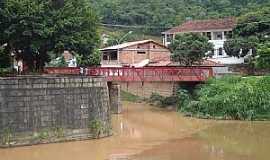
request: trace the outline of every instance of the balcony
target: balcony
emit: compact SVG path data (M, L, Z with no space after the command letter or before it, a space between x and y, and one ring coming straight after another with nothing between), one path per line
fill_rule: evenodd
M102 60L101 63L102 67L113 67L115 66L118 67L122 65L118 63L118 60Z

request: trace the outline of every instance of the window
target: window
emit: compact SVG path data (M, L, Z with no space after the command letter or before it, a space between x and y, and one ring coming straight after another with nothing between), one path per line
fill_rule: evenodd
M154 44L153 46L154 50L156 47Z
M210 41L212 39L211 32L207 32L207 36Z
M117 52L116 50L115 52L111 52L110 55L110 60L117 60L118 59Z
M173 38L173 36L174 35L170 34L168 35L167 36L166 42L167 41L168 42L172 42Z
M223 55L223 48L219 48L218 51L218 55L221 56Z
M105 54L103 57L103 60L108 60L108 58Z
M214 32L214 40L222 40L223 38L223 33L221 32Z
M103 60L108 60L108 57L105 53L103 56Z
M137 51L137 54L146 54L146 52L144 51Z

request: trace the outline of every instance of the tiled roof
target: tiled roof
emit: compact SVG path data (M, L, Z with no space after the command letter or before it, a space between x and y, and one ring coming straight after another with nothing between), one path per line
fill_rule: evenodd
M148 64L148 66L152 66L150 67L157 66L175 66L173 67L178 66L184 66L177 62L167 61L160 60L162 61L155 61ZM219 67L223 67L224 65L213 61L208 59L203 60L200 64L195 64L192 66L204 66Z
M152 42L159 45L164 47L167 48L161 44L157 43L159 42L154 42L156 41L149 39L151 40L144 40L140 41L128 42L117 45L112 46L101 49L101 51L108 50L116 50L121 49L132 46L136 45L143 44L147 43Z
M162 33L169 33L173 34L174 33L189 32L204 31L215 30L232 29L235 27L236 23L236 19L234 18L224 18L224 19L206 20L198 20L190 21L186 22L179 26L173 28Z

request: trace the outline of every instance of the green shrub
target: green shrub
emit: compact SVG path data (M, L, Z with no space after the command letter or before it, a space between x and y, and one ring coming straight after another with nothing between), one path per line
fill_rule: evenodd
M12 73L11 69L9 68L0 68L0 77L5 76L6 76L11 73Z
M208 116L208 115L212 118L217 118L241 120L253 120L270 119L270 79L269 75L264 77L226 77L219 79L213 79L208 82L199 89L198 88L197 95L196 104L190 104L191 100L188 104L183 100L181 100L182 105L181 107L181 111L186 113L190 113L194 115L201 115Z
M163 107L162 103L164 99L164 97L156 93L152 93L149 99L148 98L148 102L152 105L156 106Z
M152 94L149 99L148 102L153 105L161 107L173 106L177 104L178 102L178 98L174 96L166 97L162 96L157 93L152 93Z
M101 137L99 136L102 135L105 130L105 126L103 124L101 120L95 119L91 121L90 121L88 125L88 127L91 134L92 132L93 136L95 136L97 138Z
M165 97L162 102L162 106L172 106L178 103L178 101L177 97L173 96L169 96L171 97Z
M1 143L4 145L10 145L11 140L12 136L12 130L9 128L4 128L1 135Z
M134 102L138 102L142 100L142 98L141 98L138 96L137 96L125 91L121 91L121 98L123 101Z
M188 105L191 101L191 96L187 90L183 89L179 89L177 93L178 98L179 102L178 106L178 110L181 110L182 107L188 106Z

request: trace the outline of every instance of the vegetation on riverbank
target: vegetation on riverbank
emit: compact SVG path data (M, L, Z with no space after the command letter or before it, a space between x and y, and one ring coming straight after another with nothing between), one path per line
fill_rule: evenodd
M176 96L172 96L168 97L163 96L156 93L153 93L147 101L149 103L152 105L157 106L163 108L170 106L176 106L176 105L178 102L178 100Z
M175 96L167 97L157 94L159 93L154 93L148 98L143 98L133 94L125 91L121 91L121 97L122 101L132 102L137 103L144 102L154 106L161 107L161 108L165 108L169 106L177 106L178 102L178 98Z
M135 102L136 103L137 102L141 102L143 99L140 97L125 91L121 91L121 99L122 101Z
M196 91L194 96L192 96L183 90L179 90L178 94L180 101L179 106L179 110L187 115L202 118L224 119L243 120L263 120L270 119L270 76L258 77L243 77L232 76L219 79L213 79L209 80L206 84L200 86Z

